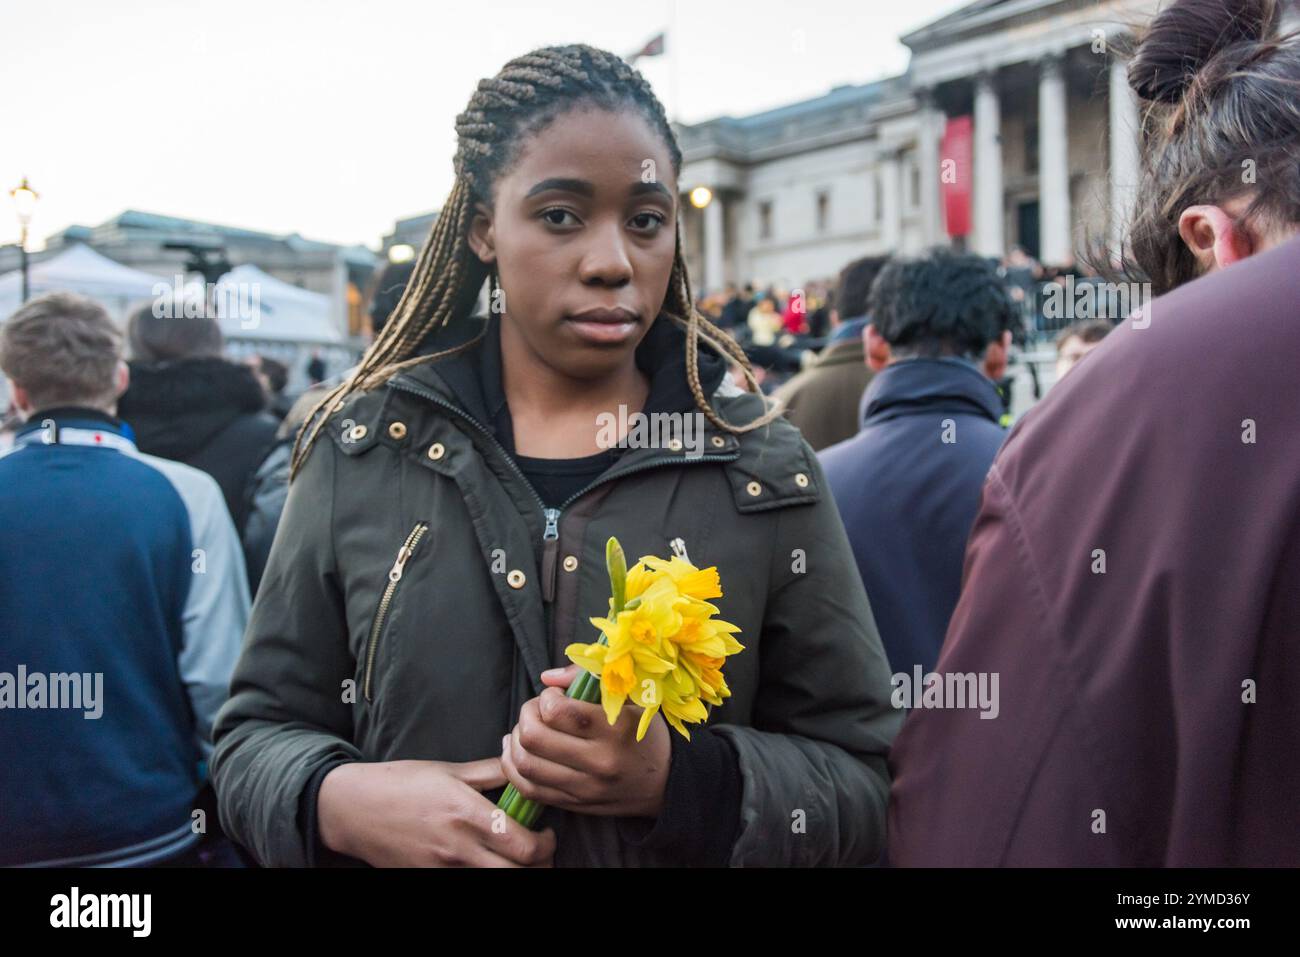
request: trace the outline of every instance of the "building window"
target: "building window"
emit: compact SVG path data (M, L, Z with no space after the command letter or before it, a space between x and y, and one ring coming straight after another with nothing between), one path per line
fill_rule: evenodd
M763 201L758 204L759 228L759 233L760 239L767 240L771 239L773 234L772 225L772 201Z
M816 196L816 227L818 232L826 232L829 228L829 224L830 208L829 203L830 199L828 191L823 190L818 192Z

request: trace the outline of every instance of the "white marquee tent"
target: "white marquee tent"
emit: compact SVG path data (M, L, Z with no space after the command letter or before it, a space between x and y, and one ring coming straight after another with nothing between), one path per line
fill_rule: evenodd
M254 265L246 264L234 268L217 283L216 292L218 312L223 333L229 339L329 344L343 343L344 337L332 318L332 303L328 296L300 288L271 276Z
M164 278L117 263L82 244L77 244L50 258L29 265L30 296L34 297L50 292L60 291L75 292L100 302L115 320L124 322L131 306L154 297L156 286L167 282ZM0 323L5 320L22 305L22 271L14 270L0 275Z

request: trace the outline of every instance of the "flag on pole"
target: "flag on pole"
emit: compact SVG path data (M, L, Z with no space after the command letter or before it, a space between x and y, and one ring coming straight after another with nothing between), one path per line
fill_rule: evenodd
M665 33L661 32L650 40L638 51L630 55L627 59L628 64L634 64L640 57L650 57L663 55L665 51Z

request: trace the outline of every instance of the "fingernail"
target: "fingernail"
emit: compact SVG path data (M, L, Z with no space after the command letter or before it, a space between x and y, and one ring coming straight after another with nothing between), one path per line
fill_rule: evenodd
M553 668L547 670L542 673L542 677L558 677L562 676L565 669L563 668Z

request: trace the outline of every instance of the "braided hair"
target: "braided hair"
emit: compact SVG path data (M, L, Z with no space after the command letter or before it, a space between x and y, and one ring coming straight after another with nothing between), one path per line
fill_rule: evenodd
M291 477L297 474L330 414L349 396L378 387L402 370L468 350L482 339L488 325L469 341L434 353L420 355L419 348L431 332L472 311L485 281L496 274L471 251L466 238L477 202L490 206L492 186L516 159L525 139L577 105L591 105L613 111L628 105L640 110L668 147L675 176L680 173L681 153L663 107L643 76L619 57L600 49L578 44L541 48L509 61L495 77L481 80L465 111L456 118L458 148L454 158L455 183L418 258L412 277L387 323L366 351L354 372L317 404L296 435L291 462ZM686 332L686 367L688 382L698 408L716 427L732 433L747 432L769 423L782 412L778 404L746 424L736 425L721 418L702 391L697 358L701 338L720 354L737 362L757 393L757 381L744 351L733 338L696 311L683 255L679 220L672 271L662 313Z

